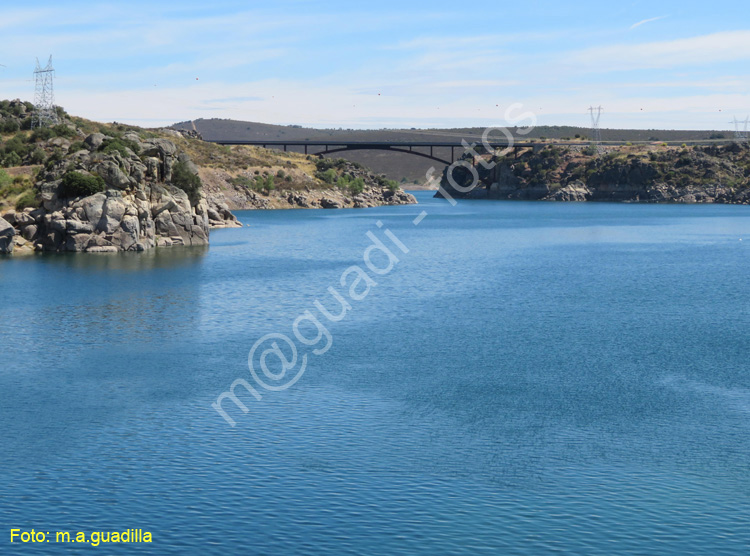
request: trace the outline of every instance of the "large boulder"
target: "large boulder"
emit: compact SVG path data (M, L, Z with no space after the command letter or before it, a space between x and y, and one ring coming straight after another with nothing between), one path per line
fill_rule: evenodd
M143 156L157 156L163 159L167 157L171 157L175 155L177 151L177 147L172 141L161 138L155 138L153 139L149 139L143 142L143 149L140 154Z
M0 218L0 254L12 254L14 247L14 237L16 232L13 226L3 218Z
M101 133L92 133L84 139L84 143L89 147L89 149L93 151L98 149L102 144L106 136Z
M27 241L32 242L37 238L38 226L34 224L26 226L22 230L22 235Z
M140 145L141 141L141 139L137 132L131 131L127 132L123 134L123 139L125 139L130 141L136 144Z
M145 167L145 176L153 180L159 180L160 176L159 167L160 169L160 161L158 157L151 156L144 159Z
M321 207L328 209L334 209L343 208L340 202L334 199L327 197L321 198Z
M99 175L103 178L107 185L117 189L127 189L131 184L131 182L127 175L121 170L119 165L114 160L105 160L94 167L92 171Z
M199 175L199 169L186 153L181 153L177 158L180 163L184 164L188 172L194 175Z
M586 201L590 198L591 192L582 181L576 180L569 183L565 186L556 190L547 197L547 200L572 202L579 202Z

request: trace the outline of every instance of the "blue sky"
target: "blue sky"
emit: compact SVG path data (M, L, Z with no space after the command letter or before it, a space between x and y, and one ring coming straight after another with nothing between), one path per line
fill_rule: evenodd
M190 119L215 117L322 127L434 127L502 124L507 107L518 102L536 114L539 124L587 125L589 104L603 105L602 127L729 129L731 118L750 115L750 2L546 2L319 2L291 1L241 2L135 2L34 2L31 8L3 1L0 22L0 97L32 100L35 56L44 62L51 53L56 71L55 101L74 114L101 121L118 121L154 126Z

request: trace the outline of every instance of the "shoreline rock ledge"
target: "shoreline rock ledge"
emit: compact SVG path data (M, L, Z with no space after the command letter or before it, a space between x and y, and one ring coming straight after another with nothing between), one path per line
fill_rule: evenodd
M39 173L36 186L41 195L42 207L12 210L0 215L0 252L5 254L36 251L57 252L99 252L142 251L158 247L208 244L211 227L233 227L241 225L226 207L205 197L198 176L198 169L186 153L180 152L172 141L162 138L143 139L133 131L117 139L96 132L86 137L80 150L47 164ZM76 180L83 184L86 195L71 196L69 183ZM101 149L109 143L117 145L116 149ZM92 183L100 191L85 190Z

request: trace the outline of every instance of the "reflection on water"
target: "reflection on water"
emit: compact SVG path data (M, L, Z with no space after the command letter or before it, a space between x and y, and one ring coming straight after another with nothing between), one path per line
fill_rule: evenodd
M82 271L101 271L138 272L156 269L169 269L188 266L200 263L208 252L209 245L151 249L140 253L132 252L104 253L46 253L34 255L34 260L50 265L63 265L70 268Z

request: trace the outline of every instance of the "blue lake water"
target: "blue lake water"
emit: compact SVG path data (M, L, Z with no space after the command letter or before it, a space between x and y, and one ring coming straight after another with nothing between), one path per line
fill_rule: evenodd
M104 554L738 554L750 551L750 207L497 202L465 201L454 206L420 191L420 205L337 211L252 211L237 214L247 227L213 232L209 249L171 249L142 254L43 256L0 260L0 518L2 554L57 554L97 550ZM248 353L258 339L269 333L286 335L307 359L306 371L293 386L277 392L260 387L247 369ZM139 528L153 533L152 545L9 544L9 529L90 532ZM313 302L338 309L328 287L349 295L339 279L352 264L362 267L377 284L338 322L326 321ZM321 319L333 341L329 351L316 356L326 339L308 347L293 336L292 323L307 310ZM399 256L391 271L377 276L362 263L370 232ZM248 413L244 414L227 399L222 406L237 425L232 428L210 405L239 377L256 386L260 401L238 389ZM410 252L402 253L384 233L388 228ZM303 338L315 339L309 322L298 329ZM383 269L388 259L372 252L372 262Z

